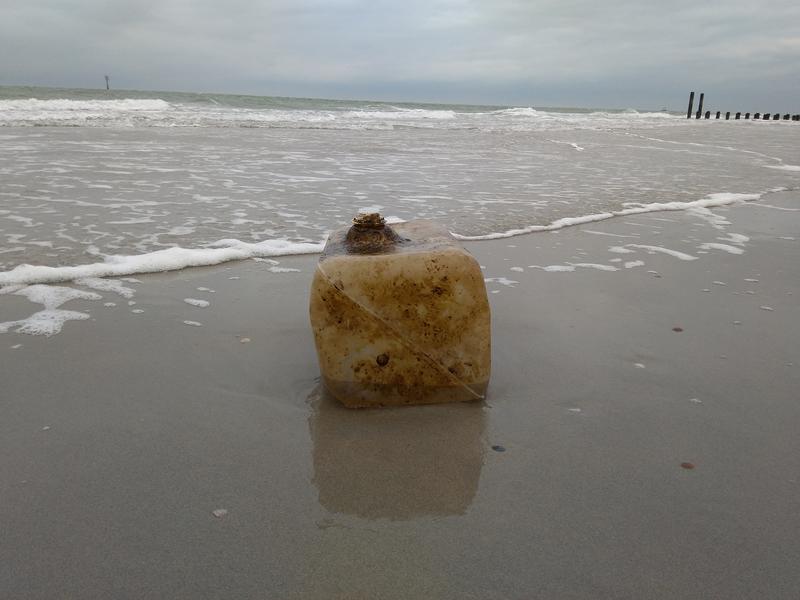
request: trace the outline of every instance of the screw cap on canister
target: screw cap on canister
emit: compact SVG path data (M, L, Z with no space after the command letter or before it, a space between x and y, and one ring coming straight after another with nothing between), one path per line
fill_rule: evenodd
M344 241L347 251L352 254L371 254L389 250L393 245L402 240L390 226L386 224L385 219L378 213L359 213L353 220L353 224L348 231Z

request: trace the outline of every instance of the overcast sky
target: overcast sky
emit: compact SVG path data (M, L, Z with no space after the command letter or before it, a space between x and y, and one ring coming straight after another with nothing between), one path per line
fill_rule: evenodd
M0 0L0 85L23 84L74 87L100 87L107 72L116 88L246 93L251 94L550 106L684 108L689 90L704 91L713 107L732 110L774 110L800 112L800 0L680 0L603 2L599 0L245 0Z

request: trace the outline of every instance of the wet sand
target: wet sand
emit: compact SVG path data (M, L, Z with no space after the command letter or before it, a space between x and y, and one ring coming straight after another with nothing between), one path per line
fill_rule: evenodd
M63 308L91 312L91 321L70 322L53 338L0 334L2 389L0 429L0 598L94 598L586 598L795 598L800 587L800 230L800 194L783 192L752 204L713 211L731 222L720 230L696 214L677 212L616 219L555 232L466 245L493 279L487 285L493 312L493 374L486 403L349 412L321 394L306 301L316 257L282 257L281 266L301 272L269 272L268 263L249 261L137 278L135 306L106 293L118 306L75 300ZM684 252L696 261L635 247L623 254L608 248L633 243L646 230L647 244ZM24 298L4 298L0 321L25 317L32 307ZM584 266L567 273L536 268L570 263L616 266L614 273ZM716 239L734 232L751 238L738 245ZM744 252L698 248L702 243L722 243ZM207 309L187 305L186 297L210 300Z

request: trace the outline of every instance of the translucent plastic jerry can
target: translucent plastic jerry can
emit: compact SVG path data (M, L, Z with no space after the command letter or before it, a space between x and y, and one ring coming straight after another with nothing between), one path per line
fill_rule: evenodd
M419 220L388 226L378 214L358 215L352 227L335 231L330 235L314 275L310 298L310 313L323 383L330 393L349 408L467 401L484 399L491 368L490 311L482 272L476 260L441 226L429 221Z

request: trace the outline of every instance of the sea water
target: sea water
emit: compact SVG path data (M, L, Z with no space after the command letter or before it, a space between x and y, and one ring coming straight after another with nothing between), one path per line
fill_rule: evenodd
M319 252L329 231L348 222L359 211L378 211L396 221L420 218L437 219L463 240L505 237L643 212L708 208L733 202L758 201L773 190L796 188L800 174L800 126L791 122L688 120L679 114L641 111L435 105L202 94L0 87L0 286L41 284L182 268L244 258Z

